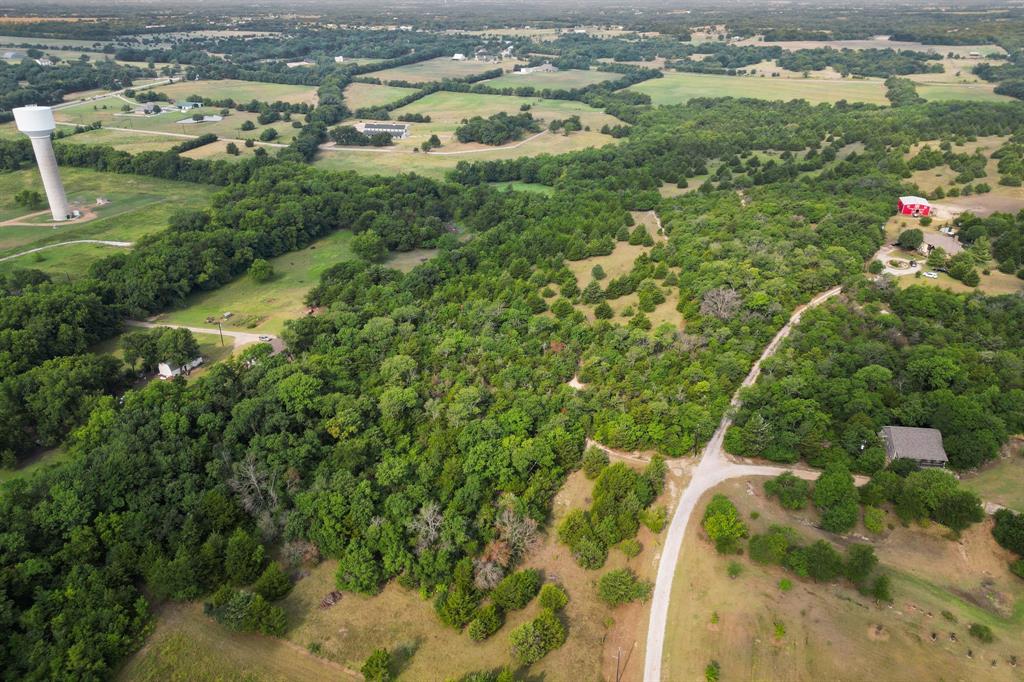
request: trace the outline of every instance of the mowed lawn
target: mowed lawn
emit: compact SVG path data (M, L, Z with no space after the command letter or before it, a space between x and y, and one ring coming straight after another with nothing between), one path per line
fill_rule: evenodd
M231 312L233 316L223 322L226 329L273 333L281 332L286 320L302 316L307 312L303 300L308 290L318 283L320 274L332 265L352 257L350 246L352 233L346 230L339 230L300 250L285 254L272 260L275 272L274 279L265 283L258 283L246 274L218 289L189 296L185 307L160 314L153 321L209 327L208 318L222 319L223 312Z
M843 100L888 105L885 95L885 88L880 80L841 80L792 78L748 77L685 73L666 73L663 78L649 80L633 85L628 89L650 95L654 105L682 104L699 97L741 97L774 100L804 99L813 104Z
M131 175L123 175L76 168L62 168L61 175L71 204L96 211L96 218L83 222L61 224L53 229L46 220L49 214L24 220L32 225L0 225L0 257L12 255L44 245L82 239L95 239L133 242L148 234L165 229L172 213L184 206L204 206L216 187ZM117 247L88 244L74 244L25 255L0 263L0 272L20 267L32 267L54 274L68 274L72 279L84 273L92 262L112 253ZM34 168L0 175L0 222L23 217L30 212L13 203L13 196L24 188L43 192L38 172ZM95 204L100 196L110 202L100 207Z
M903 527L890 511L887 531L873 538L860 524L848 540L815 528L820 519L811 508L791 513L763 494L764 477L729 481L713 489L732 499L751 533L763 533L771 523L793 526L807 545L821 537L842 548L848 541L870 542L879 558L879 569L891 577L894 604L877 604L842 580L825 585L803 580L781 567L756 565L745 555L719 556L698 524L712 492L704 496L692 515L673 583L664 650L663 680L702 680L705 666L714 660L720 664L722 680L932 680L940 669L944 680L1020 680L1018 672L1007 662L1018 650L1024 630L1024 583L1008 572L1009 554L994 543L989 519L970 527L955 541L949 539L947 530L937 525ZM988 624L995 634L995 642L986 645L967 633L970 623ZM727 566L735 560L743 570L735 580L727 576ZM779 581L791 580L792 590L780 590ZM900 671L886 676L878 671Z
M394 87L385 85L379 85L355 82L348 85L343 92L344 102L349 109L354 110L366 107L373 107L386 105L405 97L417 91L413 88Z
M102 128L81 133L56 141L56 145L65 144L93 144L109 146L115 149L135 154L147 151L166 151L183 141L182 139L160 135L155 135L145 132L129 132Z
M994 89L994 84L986 83L931 83L917 85L917 91L920 96L929 101L939 101L960 100L990 102L1012 102L1013 98L1003 95L995 94Z
M215 99L230 98L239 103L247 103L254 99L261 102L270 102L279 101L291 103L299 103L316 104L316 88L311 86L282 84L224 79L215 80L185 81L166 86L159 86L154 90L168 94L173 100L186 100L193 95Z
M570 69L556 72L540 72L527 74L509 73L498 78L483 81L484 85L496 88L519 87L534 87L540 89L569 89L580 88L597 83L621 78L621 74L589 70Z
M448 78L460 78L482 73L499 68L511 69L515 62L507 62L499 64L473 61L472 60L458 61L452 59L448 56L433 59L365 74L367 77L378 78L382 81L398 80L413 83L431 82Z

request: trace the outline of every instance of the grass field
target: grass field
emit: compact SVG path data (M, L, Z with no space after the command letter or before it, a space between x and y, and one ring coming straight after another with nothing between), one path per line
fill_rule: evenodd
M99 141L105 144L112 144L121 136L128 140L145 143L145 134L134 131L147 131L196 136L212 132L222 138L244 139L249 138L257 139L262 131L268 127L278 130L278 137L274 142L287 143L299 132L289 122L279 121L266 126L259 124L255 113L232 111L220 121L191 123L192 114L219 115L221 110L213 107L201 107L187 113L171 110L151 115L128 115L120 111L122 100L103 100L70 106L55 112L55 117L58 122L85 126L98 120L106 130ZM87 136L100 131L95 131L68 138L72 143L86 143L92 141ZM254 130L244 131L240 128L245 121L251 121L255 126ZM181 142L185 138L166 136L165 140L171 140L171 146ZM162 139L155 135L148 135L154 142Z
M431 82L448 78L460 78L478 74L498 68L511 69L516 62L509 61L498 64L479 62L470 60L462 61L457 61L446 56L433 59L365 74L367 77L378 78L382 81L398 80L413 83Z
M241 103L247 103L254 99L261 102L280 102L316 104L316 89L310 86L281 84L225 79L216 80L186 81L156 88L157 91L165 93L175 100L186 100L192 95L216 99L230 98Z
M0 484L18 478L25 478L33 475L39 471L66 460L69 456L63 449L57 448L38 453L23 460L17 468L10 469L0 468Z
M554 192L554 188L538 183L527 183L514 181L508 182L493 182L489 184L496 189L501 190L507 190L531 192L550 195Z
M360 83L352 83L343 90L343 95L346 106L352 110L368 107L387 105L417 91L412 88L406 88Z
M115 149L128 152L134 154L146 151L165 151L182 142L182 139L166 136L155 135L142 132L130 132L100 128L100 129L88 131L57 141L56 144L94 144L111 146Z
M529 87L555 89L572 89L619 78L620 74L598 71L571 69L552 73L542 72L526 74L510 73L498 78L487 80L482 83L495 88L518 87Z
M171 214L183 205L204 205L214 188L206 186L139 176L102 173L86 169L64 168L61 172L70 203L95 210L96 218L84 222L64 224L52 229L47 222L28 225L0 225L0 256L10 255L43 245L79 239L98 239L120 241L135 241L145 235L164 229ZM83 273L92 262L111 253L112 247L84 244L58 247L0 263L0 272L17 267L32 267L56 274L68 273L73 278ZM35 168L0 175L0 222L24 216L28 211L14 204L11 198L22 189L34 189L42 193L41 182ZM108 199L111 203L98 207L94 206L98 196Z
M228 328L273 333L280 332L286 320L306 314L303 299L307 291L318 282L321 273L330 266L352 257L349 246L353 234L346 230L338 230L301 250L279 256L271 261L275 270L275 278L269 282L260 284L245 275L216 290L196 294L188 298L185 308L164 312L152 321L204 326L208 317L220 318L223 312L231 311L234 316L224 324Z
M716 659L721 666L721 679L866 681L944 679L1020 680L1017 671L1007 662L1018 650L1024 628L1024 585L1007 570L1009 555L992 541L988 520L965 531L958 542L948 540L940 526L904 528L898 525L873 542L882 570L892 577L895 603L879 606L844 583L817 584L799 579L780 567L755 565L743 556L718 556L695 523L704 507L701 503L689 527L674 581L667 631L663 674L666 680L701 680L704 666ZM813 511L788 512L763 496L763 479L729 481L712 491L728 494L753 532L762 532L772 522L793 526L808 543L822 537L843 545L846 541L812 527L817 519ZM991 626L997 640L985 645L966 633L973 621ZM726 576L727 565L734 560L741 564L744 572L735 580ZM792 592L782 592L777 585L783 577L793 581ZM784 627L784 635L776 636L776 623ZM756 521L750 517L754 510L761 515ZM942 617L947 610L956 621Z
M811 103L834 102L843 99L848 101L887 104L884 85L878 80L846 80L778 78L743 77L688 73L667 73L663 78L646 81L636 84L628 89L650 95L654 105L679 104L700 97L741 97L780 100L805 99Z
M118 678L125 680L309 680L313 679L358 680L356 671L375 648L386 647L397 661L392 672L404 680L443 680L475 670L491 669L511 662L508 638L512 628L536 616L539 609L536 599L523 610L509 613L503 627L485 643L474 643L463 633L441 625L430 602L415 592L390 583L376 597L345 593L338 604L328 609L319 608L319 601L334 588L335 560L313 567L281 603L288 617L289 630L283 640L228 632L202 615L200 604L168 606L160 610L157 627L143 649L127 662ZM661 538L642 527L638 538L644 550L632 560L616 549L600 572L583 570L549 532L524 564L541 569L546 579L562 584L571 599L564 613L568 642L529 669L529 679L565 680L568 669L580 680L614 679L616 656L621 649L626 682L639 680L648 606L637 603L611 609L596 599L595 580L605 571L628 566L646 580L654 577ZM551 528L570 510L589 505L594 484L578 472L571 475L555 498ZM673 472L658 504L671 505L678 496L684 478ZM319 655L309 654L311 646L319 650Z
M1024 513L1024 437L1018 437L1004 448L1002 456L975 473L965 475L962 480L964 486L976 492L985 500L1019 511Z
M917 91L920 96L929 101L941 101L956 100L979 101L985 102L994 101L1010 102L1014 99L1007 96L994 93L994 85L987 83L922 83L917 86Z

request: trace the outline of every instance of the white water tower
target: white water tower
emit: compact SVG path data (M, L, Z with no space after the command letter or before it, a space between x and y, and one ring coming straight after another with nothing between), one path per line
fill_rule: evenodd
M64 189L60 177L51 141L51 134L56 127L51 107L31 105L13 109L13 113L18 130L30 138L54 221L68 220L72 215L68 205Z

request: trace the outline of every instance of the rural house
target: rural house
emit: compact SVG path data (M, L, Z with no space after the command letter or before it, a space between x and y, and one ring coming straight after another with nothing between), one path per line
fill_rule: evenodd
M907 215L915 217L925 217L930 215L931 207L927 199L915 196L903 196L899 198L897 206L898 212L903 215Z
M914 427L886 426L879 433L879 437L883 440L886 451L886 460L889 464L895 459L908 459L913 460L921 466L936 467L944 467L949 460L943 446L941 433L938 429Z
M179 366L172 362L161 362L158 366L158 371L162 379L169 379L180 375L184 372L186 374L203 363L203 358L200 356L187 363L183 366Z
M193 109L202 107L202 102L186 101L177 104L180 111L184 112L189 111Z
M452 57L451 59L455 61L464 61L467 59L464 53L455 53Z
M405 139L408 135L408 125L402 123L384 122L378 123L363 123L361 132L366 135L372 135L380 133L386 133L397 139Z

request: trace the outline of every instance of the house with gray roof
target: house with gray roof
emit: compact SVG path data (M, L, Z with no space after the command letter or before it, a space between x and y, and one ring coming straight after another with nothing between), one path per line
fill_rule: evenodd
M942 442L942 433L936 429L929 428L894 426L886 426L878 433L885 446L887 464L896 459L909 459L915 461L921 466L934 467L944 467L949 461Z

